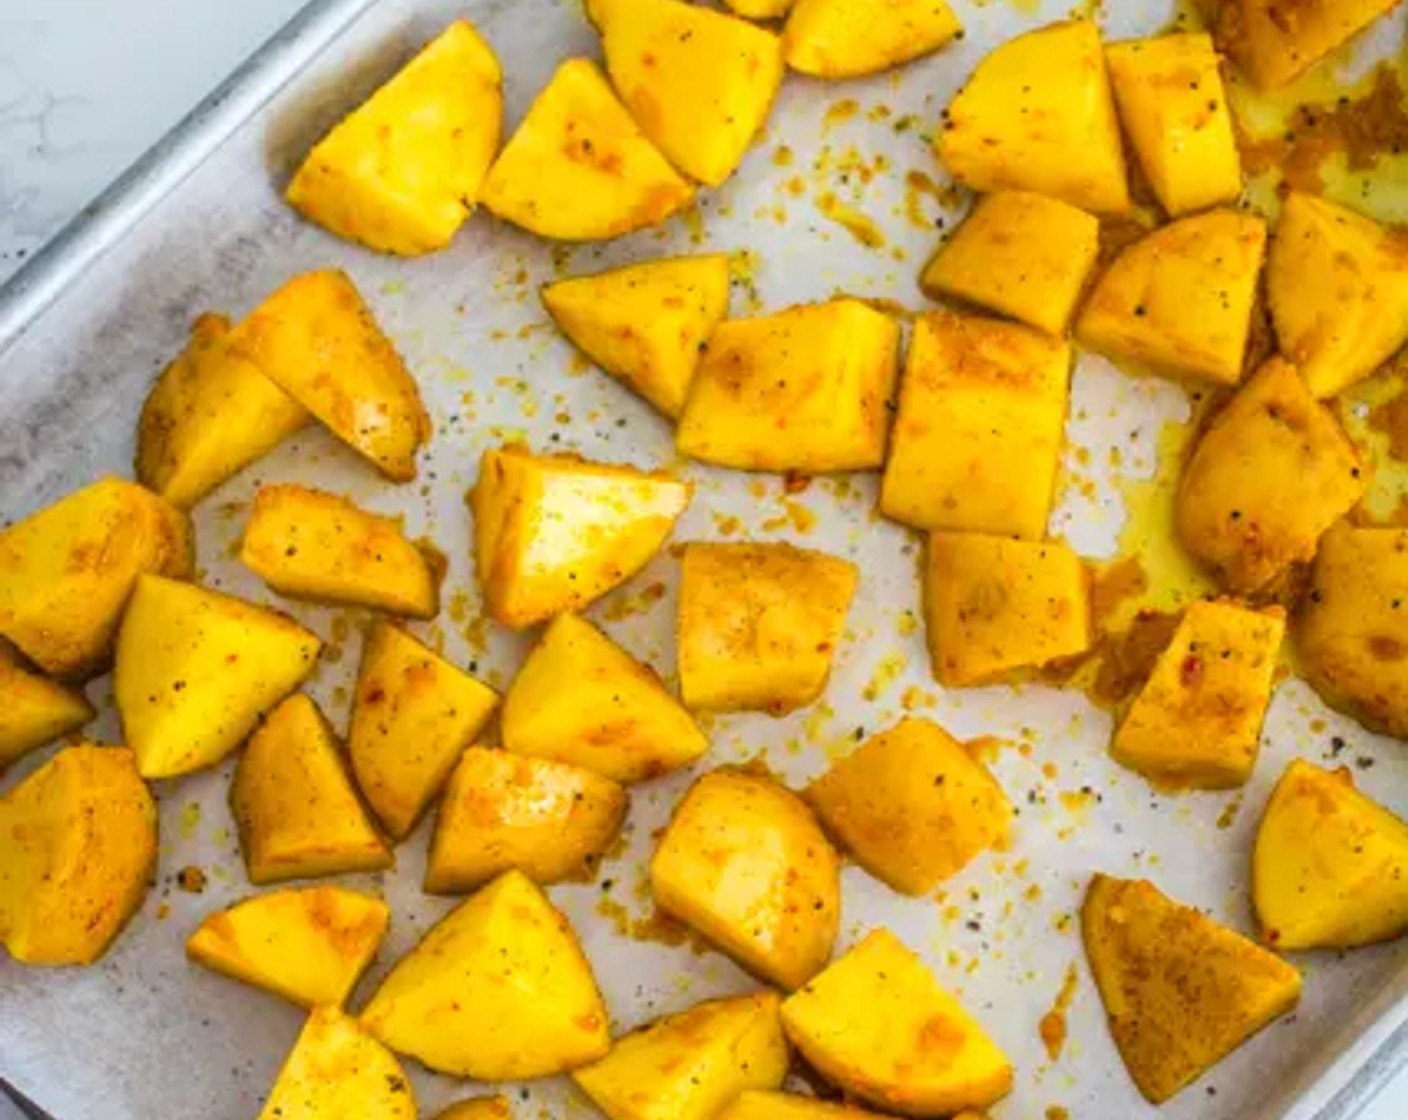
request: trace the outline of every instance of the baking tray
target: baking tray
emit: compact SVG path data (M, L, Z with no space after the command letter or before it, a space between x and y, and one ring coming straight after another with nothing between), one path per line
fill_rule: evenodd
M1408 808L1408 763L1401 748L1328 711L1294 678L1280 684L1266 727L1264 757L1244 792L1163 797L1106 759L1109 717L1076 692L1033 687L945 693L930 680L919 619L918 538L874 516L875 476L820 480L793 494L777 480L677 463L667 426L626 391L581 364L545 322L535 291L544 279L659 254L708 248L736 252L735 314L848 292L922 308L913 277L966 201L950 190L927 141L942 108L979 57L1010 34L1066 15L1068 0L982 5L956 0L969 31L963 42L896 74L830 86L790 77L762 140L724 190L704 193L695 214L609 245L557 248L477 214L447 252L409 263L364 252L299 221L276 192L311 141L452 17L473 17L503 58L509 128L563 55L596 51L579 7L549 0L316 0L0 292L0 512L12 519L105 471L128 471L137 411L154 374L183 345L190 320L207 308L242 314L293 272L336 264L351 273L417 375L435 423L418 482L393 488L320 431L302 433L203 502L196 515L201 576L212 585L291 609L329 642L311 689L337 725L344 725L365 615L280 603L230 557L258 483L293 478L343 492L433 538L450 558L444 612L417 631L500 687L509 681L527 640L480 622L463 500L483 448L514 437L607 460L677 467L700 487L677 538L720 538L734 531L830 549L857 561L864 576L825 701L785 719L747 715L711 720L712 764L758 756L795 784L909 709L939 720L959 735L1004 737L992 767L1021 810L1010 850L981 857L933 900L905 900L848 867L840 948L874 925L891 925L957 991L1016 1062L1017 1088L993 1113L998 1120L1037 1120L1063 1107L1075 1120L1342 1120L1392 1075L1405 1051L1408 944L1298 957L1307 974L1302 1005L1160 1111L1139 1100L1110 1042L1073 920L1089 873L1147 874L1173 895L1250 929L1246 864L1257 817L1272 784L1290 757L1360 759L1362 787L1401 810ZM291 1006L186 964L182 940L203 915L248 893L226 802L228 767L161 785L161 878L140 913L101 964L85 970L33 971L0 961L0 1073L60 1120L208 1120L253 1116L302 1018ZM693 775L681 774L636 788L625 842L592 884L553 887L594 962L618 1031L708 997L754 986L724 958L670 938L651 919L640 873L655 831ZM1053 528L1093 559L1116 553L1127 495L1151 484L1165 426L1190 414L1184 391L1163 382L1132 380L1087 356L1074 377L1069 453ZM673 665L674 558L668 553L590 612L615 638L668 673ZM419 892L428 823L398 849L399 870L376 881L395 913L392 933L363 992L452 904ZM1153 33L1176 16L1170 0L1123 0L1101 16L1111 37ZM518 1116L585 1117L590 1106L561 1078L527 1088ZM1077 978L1065 1051L1050 1059L1037 1030L1072 968ZM412 1070L426 1116L466 1089ZM836 220L838 203L866 213L883 235L864 244ZM1361 46L1364 57L1387 56L1403 41L1400 15ZM105 681L89 689L104 714L96 735L117 735ZM182 893L173 880L188 865L207 871L204 894Z

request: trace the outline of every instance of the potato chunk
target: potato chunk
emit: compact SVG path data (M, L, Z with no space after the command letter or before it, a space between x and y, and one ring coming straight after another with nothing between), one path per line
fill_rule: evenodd
M728 310L730 288L729 261L723 253L648 261L587 276L574 277L543 286L542 301L561 331L598 366L636 392L666 416L676 418L681 412L707 339Z
M79 490L0 531L0 636L7 639L48 674L64 678L88 676L102 669L111 654L120 618L138 580L146 572L187 579L192 569L192 548L189 521L177 508L142 487L110 476Z
M240 758L231 784L230 799L250 880L257 885L352 872L386 870L395 861L358 799L331 728L312 700L298 693L277 706L250 740Z
M1109 45L1106 54L1111 83L1122 123L1146 176L1165 212L1175 217L1237 201L1242 189L1241 166L1230 109L1219 70L1219 58L1210 36L1203 33L1183 33Z
M171 777L216 764L239 745L255 727L260 717L296 688L314 668L322 641L288 617L208 589L147 575L138 582L122 624L117 646L114 691L126 741L134 751L142 775L150 779Z
M1268 89L1289 83L1355 34L1395 6L1397 0L1317 0L1311 3L1294 0L1203 0L1210 12L1209 21L1221 49L1248 73L1257 87Z
M1017 188L1047 195L1096 214L1121 214L1130 207L1125 162L1099 31L1093 20L1075 20L1047 26L1006 41L985 57L948 107L937 142L940 157L958 183L983 192Z
M1017 324L937 312L916 321L902 381L900 400L880 496L880 510L888 517L919 528L960 530L1040 539L1045 536L1063 440L1072 357L1069 345Z
M185 943L188 957L213 970L306 1007L342 1006L371 962L386 933L391 909L380 899L338 886L325 885L300 890L284 889L257 895L206 917Z
M788 990L807 982L829 959L840 919L839 859L807 807L795 794L768 778L724 767L700 778L677 807L650 864L651 890L659 907L695 928L758 977Z
M488 615L506 626L523 627L582 607L628 580L660 549L692 496L692 484L658 473L648 473L625 467L592 463L570 455L536 456L515 445L484 453L478 479L468 498L474 516L477 575Z
M780 1000L776 993L766 991L734 998L707 1001L681 1013L668 1016L616 1040L607 1056L572 1073L573 1080L611 1120L710 1120L743 1089L778 1089L788 1071L789 1053L779 1017Z
M84 744L63 749L0 798L0 941L15 961L32 965L87 965L100 958L142 902L157 861L157 819L155 802L137 772L134 756L129 750Z
M62 686L27 668L7 646L0 642L0 696L5 697L0 709L0 772L10 763L31 751L83 726L97 715L82 693Z
M1160 785L1176 788L1222 789L1238 787L1248 781L1259 754L1261 727L1270 700L1277 655L1285 629L1284 611L1278 607L1257 611L1230 600L1193 603L1186 611L1168 647L1160 655L1149 678L1114 733L1110 750L1116 761Z
M725 0L727 8L748 19L759 20L770 20L785 16L796 0Z
M857 566L841 558L780 543L692 543L687 545L682 556L676 636L681 694L688 709L710 711L765 710L778 716L814 702L824 690L858 580Z
M797 0L785 28L782 42L787 65L798 72L821 78L840 79L872 74L909 62L939 49L962 33L962 23L945 0Z
M569 241L604 240L660 223L692 202L693 189L642 132L595 63L582 57L565 60L537 98L490 170L481 192L482 204L498 217L546 238Z
M1356 503L1367 487L1368 475L1355 448L1330 410L1316 402L1292 366L1276 358L1263 366L1212 421L1185 466L1176 498L1175 521L1184 548L1206 565L1234 592L1253 592L1267 587L1296 563L1311 560L1321 535Z
M1098 219L1059 200L1024 191L1006 190L981 197L955 233L941 246L920 277L920 286L932 298L955 298L1018 320L1052 335L1064 335L1100 250Z
M1084 345L1116 361L1131 362L1162 375L1232 385L1241 380L1266 238L1265 222L1253 215L1226 208L1174 221L1150 233L1123 251L1098 280L1077 322L1076 337Z
M763 1090L749 1090L740 1094L718 1114L718 1120L884 1120L878 1114L865 1111L848 1104L833 1103L797 1094ZM973 1113L966 1113L954 1120L978 1120Z
M1018 670L1041 667L1086 652L1092 641L1088 573L1081 559L1062 541L1020 541L988 535L934 532L929 537L924 583L924 604L928 646L936 679L947 687L966 687L998 682Z
M458 1102L437 1114L434 1120L512 1120L512 1112L507 1097L502 1094L489 1097L473 1098Z
M405 1120L416 1120L417 1110L412 1088L396 1058L337 1008L325 1007L313 1010L283 1066L259 1116L259 1120Z
M880 468L884 460L887 423L886 405L893 391L897 369L899 326L891 317L851 298L792 308L768 316L723 321L711 336L678 424L677 447L681 453L711 464L747 470L817 473Z
M231 353L247 359L308 410L336 436L375 465L390 480L401 483L416 478L416 453L432 431L415 381L350 279L340 270L327 269L297 275L270 295L234 329L230 337Z
M1281 351L1297 366L1316 398L1332 397L1373 373L1408 341L1408 235L1401 230L1391 230L1354 211L1302 192L1292 192L1286 201L1268 255L1267 296Z
M402 630L380 620L374 623L365 641L348 735L348 753L357 785L389 835L396 840L404 839L448 780L457 761L487 723L499 700L494 691L443 659Z
M559 614L525 661L505 698L500 727L504 748L518 754L558 761L592 770L616 782L629 783L651 778L688 765L708 751L709 740L649 666L642 664L578 614Z
M165 368L144 403L139 423L135 470L139 481L179 508L190 508L201 498L306 425L311 418L309 412L246 359L232 353L229 343L230 322L224 315L204 314L195 320L187 348Z
M888 930L878 928L782 1005L782 1019L788 1038L816 1070L846 1092L889 1112L918 1117L949 1116L966 1108L984 1109L1011 1091L1012 1070L1008 1060L952 995L941 988L926 965Z
M1120 880L1097 874L1092 878L1081 914L1084 945L1118 1050L1139 1091L1153 1104L1164 1102L1196 1080L1262 1028L1297 1005L1302 981L1295 967L1191 907L1176 904L1147 881Z
M999 785L981 762L939 726L925 719L905 718L892 728L871 738L812 783L805 795L827 829L862 867L897 891L916 896L929 893L939 883L963 869L979 853L1005 840L1013 810Z
M468 21L455 20L366 101L334 127L312 150L288 186L285 200L307 218L340 237L397 255L416 256L444 247L473 210L482 183L499 145L502 111L502 73L492 49Z
M513 870L495 880L446 916L395 966L362 1013L361 1022L372 1034L397 1051L414 1057L434 1071L486 1081L527 1079L567 1071L603 1056L610 1047L607 1013L588 962L567 919L526 876Z

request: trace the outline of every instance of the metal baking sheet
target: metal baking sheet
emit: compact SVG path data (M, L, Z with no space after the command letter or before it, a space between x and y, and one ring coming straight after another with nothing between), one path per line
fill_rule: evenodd
M291 478L343 492L433 538L451 559L443 614L417 631L500 687L511 679L525 640L480 622L464 498L483 448L513 437L606 460L676 467L700 487L678 539L743 535L795 541L855 558L864 575L825 701L783 720L751 715L710 720L711 764L759 756L795 784L814 776L855 740L915 709L962 735L1009 739L992 765L1021 811L1010 850L981 857L935 900L905 900L848 867L841 948L874 925L892 926L980 1018L1017 1065L1016 1091L993 1112L997 1120L1039 1120L1064 1108L1075 1120L1341 1120L1395 1069L1404 1048L1408 944L1296 957L1307 973L1302 1005L1160 1111L1139 1100L1111 1044L1073 920L1089 873L1147 874L1169 892L1247 930L1248 846L1269 788L1290 757L1329 758L1336 739L1364 789L1402 811L1408 808L1408 759L1398 743L1376 738L1328 710L1294 678L1278 687L1256 776L1240 794L1162 797L1106 759L1109 718L1078 693L1035 687L943 693L929 678L919 617L918 538L874 516L875 476L823 480L788 494L779 481L677 462L667 427L634 397L580 363L544 321L535 288L550 277L670 252L717 248L737 254L734 315L847 292L923 307L913 278L939 235L962 211L927 143L942 107L979 57L1013 33L1068 14L1068 0L983 5L956 0L969 31L963 42L893 75L836 85L789 78L765 135L724 190L702 194L697 213L614 244L561 249L477 215L447 252L411 263L368 254L298 221L276 192L311 140L453 16L475 18L503 59L510 128L561 57L596 50L578 7L548 0L319 0L0 295L0 514L12 519L105 471L128 471L138 408L153 375L183 344L191 318L209 308L240 315L295 271L337 264L351 273L418 376L436 427L418 482L393 488L320 431L300 435L203 502L197 514L202 577L212 585L291 609L329 642L311 690L342 727L365 616L279 602L230 556L258 484ZM61 1120L208 1120L253 1116L302 1019L291 1006L188 965L182 941L203 915L248 893L227 806L228 768L162 784L160 882L115 948L92 969L40 971L0 961L0 1073ZM721 956L651 937L641 869L653 838L690 773L635 788L626 842L592 884L552 888L592 958L618 1030L753 983ZM1074 380L1067 470L1052 527L1095 560L1115 553L1125 495L1154 473L1164 423L1188 417L1187 396L1169 383L1131 380L1085 357ZM590 612L617 640L671 673L674 558L668 553ZM428 823L399 848L397 871L365 884L385 892L395 914L391 935L362 993L452 904L419 892ZM1170 0L1123 0L1100 17L1111 38L1153 33L1176 16ZM524 1089L519 1117L588 1116L586 1102L561 1078ZM1077 978L1065 1052L1049 1059L1037 1030L1072 967ZM467 1088L412 1070L425 1116ZM881 234L864 245L836 220L838 203L866 214ZM1362 45L1367 58L1398 50L1404 28L1400 15ZM204 894L182 893L173 879L187 865L210 875ZM107 685L89 689L104 713L98 736L117 735Z

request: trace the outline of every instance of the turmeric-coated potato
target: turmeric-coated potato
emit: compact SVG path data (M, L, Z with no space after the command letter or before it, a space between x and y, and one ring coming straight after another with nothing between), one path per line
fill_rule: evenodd
M984 1109L1007 1094L1012 1087L1012 1068L1006 1057L952 995L941 988L926 965L888 930L877 928L802 989L783 1002L782 1017L787 1036L813 1068L843 1091L888 1112L917 1117L950 1116L964 1109Z
M1332 411L1315 401L1293 367L1275 358L1263 366L1210 423L1185 466L1175 501L1175 524L1184 547L1211 570L1233 592L1254 592L1268 587L1296 563L1311 560L1321 535L1357 502L1367 487L1369 473Z
M489 1097L480 1097L467 1099L456 1103L436 1114L434 1120L514 1120L507 1096L496 1095Z
M796 0L783 33L784 57L789 68L815 77L836 79L862 76L895 67L935 51L962 33L962 23L945 0Z
M1220 209L1171 222L1124 249L1097 281L1075 328L1080 343L1118 362L1130 362L1165 376L1232 385L1241 380L1266 240L1265 224L1258 216L1230 209Z
M862 1110L851 1104L820 1100L814 1097L768 1090L747 1090L739 1095L718 1114L718 1120L884 1120L877 1114ZM973 1113L965 1113L954 1120L976 1120Z
M474 517L477 574L487 613L496 621L511 627L522 627L583 607L630 578L660 549L692 496L692 484L658 473L589 462L572 455L537 456L516 445L484 452L478 479L468 498Z
M510 871L488 885L443 918L389 974L361 1014L362 1025L392 1049L415 1058L434 1071L485 1081L529 1079L573 1069L604 1056L610 1047L607 1013L589 964L566 917L553 906L541 889L520 872Z
M786 15L796 0L725 0L727 7L741 16L755 20L767 20L779 18Z
M349 446L374 464L389 480L403 482L416 478L416 453L432 432L417 384L350 279L340 270L327 269L297 275L271 294L237 325L229 338L232 354L248 359Z
M141 773L148 779L171 777L218 763L247 737L262 716L295 688L314 669L321 646L320 638L285 616L209 589L146 575L136 585L118 637L113 686L125 740L135 753Z
M824 690L858 580L857 566L844 559L782 543L692 543L685 546L681 563L676 641L682 699L688 709L708 711L764 710L779 716L815 701Z
M304 427L311 418L307 410L265 375L252 362L231 352L229 319L221 315L204 314L195 319L187 348L164 369L145 401L139 421L135 467L138 480L179 508L190 508L213 489L273 449L280 441Z
M83 726L95 717L95 711L82 693L65 687L28 668L8 646L0 641L0 697L5 698L0 705L0 770L23 755Z
M839 859L806 804L792 792L767 777L725 767L700 777L677 807L650 864L651 890L659 907L693 927L759 977L782 988L793 989L811 979L829 959L840 919Z
M1020 325L984 318L940 312L916 320L901 385L900 400L880 495L880 510L887 516L917 528L959 530L1039 539L1045 536L1063 442L1072 358L1069 344Z
M336 235L388 253L414 257L446 246L471 212L499 143L502 111L502 73L492 49L469 22L456 19L367 100L333 128L311 151L288 187L285 198L298 212Z
M523 664L505 698L499 729L504 748L513 753L563 762L595 772L620 783L639 782L689 765L708 750L709 741L688 713L649 666L638 661L589 622L575 614L565 613L556 617Z
M0 633L49 675L65 678L89 676L106 666L123 611L140 576L150 572L184 580L191 574L193 554L189 521L181 511L143 487L108 476L0 530Z
M647 138L615 93L597 64L581 57L563 61L489 171L480 195L483 205L498 217L545 238L568 241L604 240L660 223L692 202L694 190Z
M677 429L677 449L685 455L715 465L745 470L816 473L880 468L884 461L889 402L897 373L899 327L893 318L856 300L843 298L755 318L726 320L714 330L701 361Z
M1095 214L1120 214L1130 207L1124 155L1098 28L1092 20L1081 19L1050 25L1008 40L985 57L947 108L937 141L940 158L958 183L980 192L1017 189L1048 195Z
M1097 874L1092 878L1081 913L1085 949L1117 1048L1137 1088L1153 1104L1163 1103L1191 1084L1253 1035L1297 1005L1302 979L1296 968L1194 908L1175 903L1146 881L1120 880Z
M607 1056L572 1073L573 1079L610 1120L710 1120L743 1090L779 1088L788 1072L790 1055L779 1017L780 998L772 991L703 1002L683 1012L667 1016L616 1040Z
M1397 4L1395 0L1202 0L1219 47L1250 75L1254 84L1265 90L1289 83Z
M273 993L305 1007L342 1006L372 960L387 931L391 911L383 900L338 886L326 885L303 889L280 889L257 895L206 917L186 942L187 957L215 971Z
M357 1022L332 1006L313 1009L265 1102L258 1120L395 1120L416 1120L418 1112L411 1086L394 1055L360 1028Z

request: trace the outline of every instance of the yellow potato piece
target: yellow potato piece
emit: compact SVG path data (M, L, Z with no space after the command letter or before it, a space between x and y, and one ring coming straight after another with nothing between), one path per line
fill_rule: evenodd
M211 491L310 422L310 413L248 361L231 353L228 341L230 322L224 315L204 314L195 320L187 348L165 368L145 401L139 422L135 469L139 481L179 508L190 508Z
M1118 362L1129 362L1166 376L1232 385L1241 380L1266 240L1265 222L1254 215L1226 208L1175 221L1150 233L1123 251L1098 280L1078 320L1076 335L1082 344Z
M1081 915L1085 949L1108 1019L1111 1032L1125 1065L1140 1092L1152 1103L1163 1103L1192 1083L1253 1035L1297 1005L1302 981L1295 967L1191 907L1176 904L1147 881L1120 880L1097 874L1092 878Z
M788 1038L816 1070L847 1093L887 1111L916 1117L949 1116L963 1109L987 1107L1011 1091L1012 1070L1008 1060L952 995L941 988L926 965L888 930L878 928L782 1005L782 1020Z
M667 417L679 417L707 339L728 310L730 288L729 261L723 253L648 261L592 275L573 277L543 286L542 301L560 330L595 364L639 394Z
M271 712L242 753L231 784L230 799L250 880L257 885L353 872L384 870L394 865L393 857L359 801L332 730L314 702L303 694L292 695Z
M707 711L765 710L779 716L814 702L824 691L858 581L857 566L841 558L780 543L692 543L685 546L681 563L676 641L682 699L688 709Z
M563 61L491 168L480 195L483 205L498 217L545 238L570 241L609 239L662 222L692 202L694 190L645 136L595 63L581 57Z
M512 1120L512 1113L507 1097L500 1095L489 1097L473 1098L455 1103L436 1115L435 1120Z
M700 777L677 807L650 864L651 890L658 906L693 927L760 978L791 990L810 980L829 960L840 917L839 860L808 807L794 793L768 778L725 767Z
M962 870L976 855L1005 841L1013 809L999 785L979 760L937 724L919 718L905 718L892 728L867 740L856 751L839 761L807 788L806 797L827 829L861 866L897 891L914 896L928 894L939 883Z
M708 739L650 666L638 661L578 614L557 615L524 663L505 698L500 729L504 748L514 753L561 762L588 769L622 784L653 778L691 764L709 749Z
M726 6L731 10L748 19L759 20L767 20L776 19L786 15L796 0L725 0Z
M1044 27L1007 41L986 56L948 107L937 142L939 156L958 183L981 192L1016 188L1047 195L1096 214L1119 214L1130 208L1125 161L1098 28L1091 20L1074 20Z
M984 318L937 313L916 320L901 384L900 401L881 489L880 509L886 516L921 529L951 529L1041 539L1045 535L1063 443L1072 357L1069 344L1019 325Z
M718 1120L884 1120L878 1114L865 1111L851 1105L829 1102L790 1093L762 1090L749 1090L740 1094L718 1114ZM969 1120L976 1120L971 1114L966 1114Z
M49 675L65 678L89 676L103 668L111 654L120 619L138 578L147 572L187 579L193 566L189 519L172 505L141 486L110 476L72 493L0 531L0 633Z
M457 19L318 143L296 173L286 193L287 202L309 219L339 236L390 253L414 257L446 246L472 211L501 137L502 73L492 49L469 22Z
M96 713L82 693L65 687L29 670L8 647L0 642L0 696L5 697L0 707L0 770L29 752L77 729L95 718Z
M527 1079L567 1071L604 1056L610 1047L607 1013L589 964L568 921L533 882L519 872L508 872L478 892L439 922L392 971L361 1014L362 1025L386 1044L439 1072L486 1081Z
M117 643L114 690L126 741L134 751L142 775L150 779L171 777L216 764L239 745L255 727L261 716L297 687L315 666L322 641L290 618L209 589L147 575L137 583Z
M284 889L257 895L206 917L185 943L188 957L215 971L267 991L305 1007L342 1006L375 955L387 931L391 911L383 900L338 886L319 886L300 890Z
M350 279L340 270L325 269L295 276L270 295L239 324L230 335L231 353L250 361L329 428L332 433L372 463L391 481L404 482L416 478L416 451L430 437L430 424L416 383Z
M1277 0L1201 0L1220 48L1250 75L1255 85L1267 89L1287 84L1396 5L1397 0L1318 0L1312 3Z
M886 443L887 411L897 372L899 328L893 318L854 299L845 298L797 307L759 318L726 320L715 329L699 366L677 430L677 449L683 454L711 464L747 470L813 473L873 469L883 465Z
M392 1053L360 1029L356 1021L335 1008L325 1007L312 1011L265 1102L258 1120L395 1120L416 1120L417 1109L411 1085Z
M822 78L849 78L875 73L909 62L944 46L963 31L961 22L945 0L796 0L782 36L786 65L798 72Z
M398 841L409 834L427 807L443 789L461 755L484 728L499 700L494 691L447 662L401 629L380 620L372 625L365 641L348 734L348 753L358 787L390 836Z
M1185 466L1175 501L1175 523L1182 545L1234 592L1259 591L1282 577L1293 564L1312 559L1320 536L1358 501L1368 486L1368 472L1331 410L1316 402L1293 367L1275 358L1261 368L1210 423Z
M586 461L571 455L537 456L516 445L484 453L478 479L468 498L475 520L476 567L488 616L506 626L523 627L582 607L631 578L661 548L690 499L693 484L664 475Z

